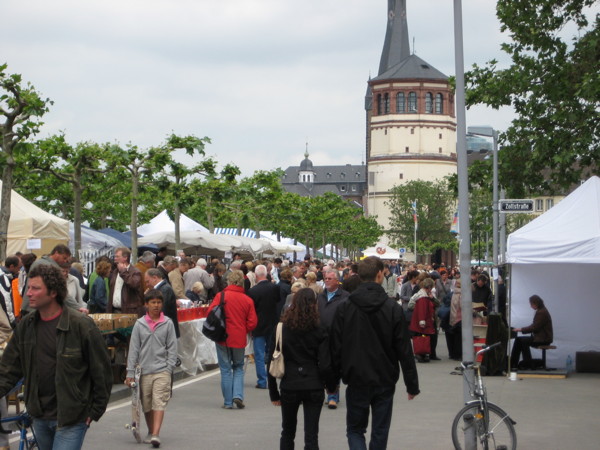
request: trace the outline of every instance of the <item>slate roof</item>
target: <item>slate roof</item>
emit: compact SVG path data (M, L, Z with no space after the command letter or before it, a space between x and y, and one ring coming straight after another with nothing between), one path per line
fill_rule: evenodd
M282 185L286 191L304 195L318 196L328 192L333 192L339 195L346 196L361 196L366 192L367 182L367 169L365 165L341 165L313 166L314 179L314 183L299 183L299 173L302 167L296 166L291 166L285 169L282 179Z
M436 80L442 80L447 81L448 77L416 55L413 54L408 57L399 63L393 66L386 71L371 80L373 82L388 80L417 79Z

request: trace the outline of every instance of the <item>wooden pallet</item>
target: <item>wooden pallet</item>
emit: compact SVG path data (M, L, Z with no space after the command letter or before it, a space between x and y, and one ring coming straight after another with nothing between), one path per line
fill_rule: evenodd
M520 379L530 378L545 379L563 379L567 378L567 371L564 369L557 369L555 370L536 370L518 371L516 376Z

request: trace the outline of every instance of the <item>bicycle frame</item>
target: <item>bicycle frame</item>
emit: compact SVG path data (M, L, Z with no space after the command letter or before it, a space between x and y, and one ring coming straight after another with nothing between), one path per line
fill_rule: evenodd
M28 431L32 424L32 418L27 412L23 412L15 416L11 416L3 418L0 418L0 432L5 433L10 433L10 431L5 431L2 425L10 423L16 423L20 433L19 450L25 450L33 447L35 443L35 438L34 434L33 437L28 439L27 435Z

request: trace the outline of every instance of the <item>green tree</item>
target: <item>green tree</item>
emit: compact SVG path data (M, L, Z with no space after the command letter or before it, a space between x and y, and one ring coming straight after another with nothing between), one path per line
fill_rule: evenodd
M200 138L193 136L180 136L172 134L168 137L163 149L165 153L154 161L159 164L155 169L163 170L158 180L158 184L162 191L168 194L164 197L172 207L174 224L175 224L175 244L176 248L180 248L180 219L182 209L189 204L185 200L189 198L183 195L189 188L189 184L193 176L204 175L207 167L211 168L215 165L211 158L204 160L190 167L174 159L176 150L184 150L187 155L194 158L205 156L205 145L211 142L208 137Z
M6 252L8 229L11 211L11 191L13 187L13 173L16 165L15 154L30 137L38 133L42 123L40 119L47 112L52 102L48 99L42 99L40 95L30 83L24 84L21 75L6 73L7 65L0 65L0 115L4 120L0 126L0 143L1 149L0 162L3 168L2 179L2 190L0 196L2 207L0 211L0 260L4 261L6 257Z
M456 244L454 238L450 232L450 227L454 202L454 196L446 180L439 180L432 182L416 180L393 188L391 198L386 204L390 209L390 227L389 234L397 246L414 248L414 225L412 205L413 201L417 200L418 231L417 236L417 254L431 253L438 249L455 249Z
M511 57L512 65L499 70L497 61L493 60L483 66L475 66L467 75L467 105L483 104L493 107L512 106L517 114L510 127L499 138L504 147L501 159L505 166L505 174L511 185L522 185L521 192L552 193L555 187L565 189L579 181L585 169L597 174L600 156L600 15L591 8L598 0L499 0L497 4L497 14L501 22L501 31L508 32L510 42L502 44L501 49ZM567 30L573 30L571 37L565 37Z
M82 207L84 192L93 183L92 178L107 171L102 168L103 162L103 147L95 143L87 142L78 143L74 147L66 142L64 134L59 134L40 141L30 148L35 149L26 156L29 167L35 172L43 174L49 174L55 184L61 182L67 184L71 190L72 200L71 207L74 226L74 243L75 255L78 255L81 248ZM70 215L65 214L65 216L71 219Z

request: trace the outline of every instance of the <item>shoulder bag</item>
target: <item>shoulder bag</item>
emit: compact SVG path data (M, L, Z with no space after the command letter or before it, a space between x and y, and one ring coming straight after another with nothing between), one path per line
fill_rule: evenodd
M276 340L272 358L269 367L269 373L274 377L279 379L283 377L285 373L284 357L282 351L282 329L283 323L279 322L276 329Z
M208 338L216 342L225 342L228 336L226 330L225 301L225 296L223 290L221 293L220 303L214 308L211 311L208 315L202 327L202 333Z

